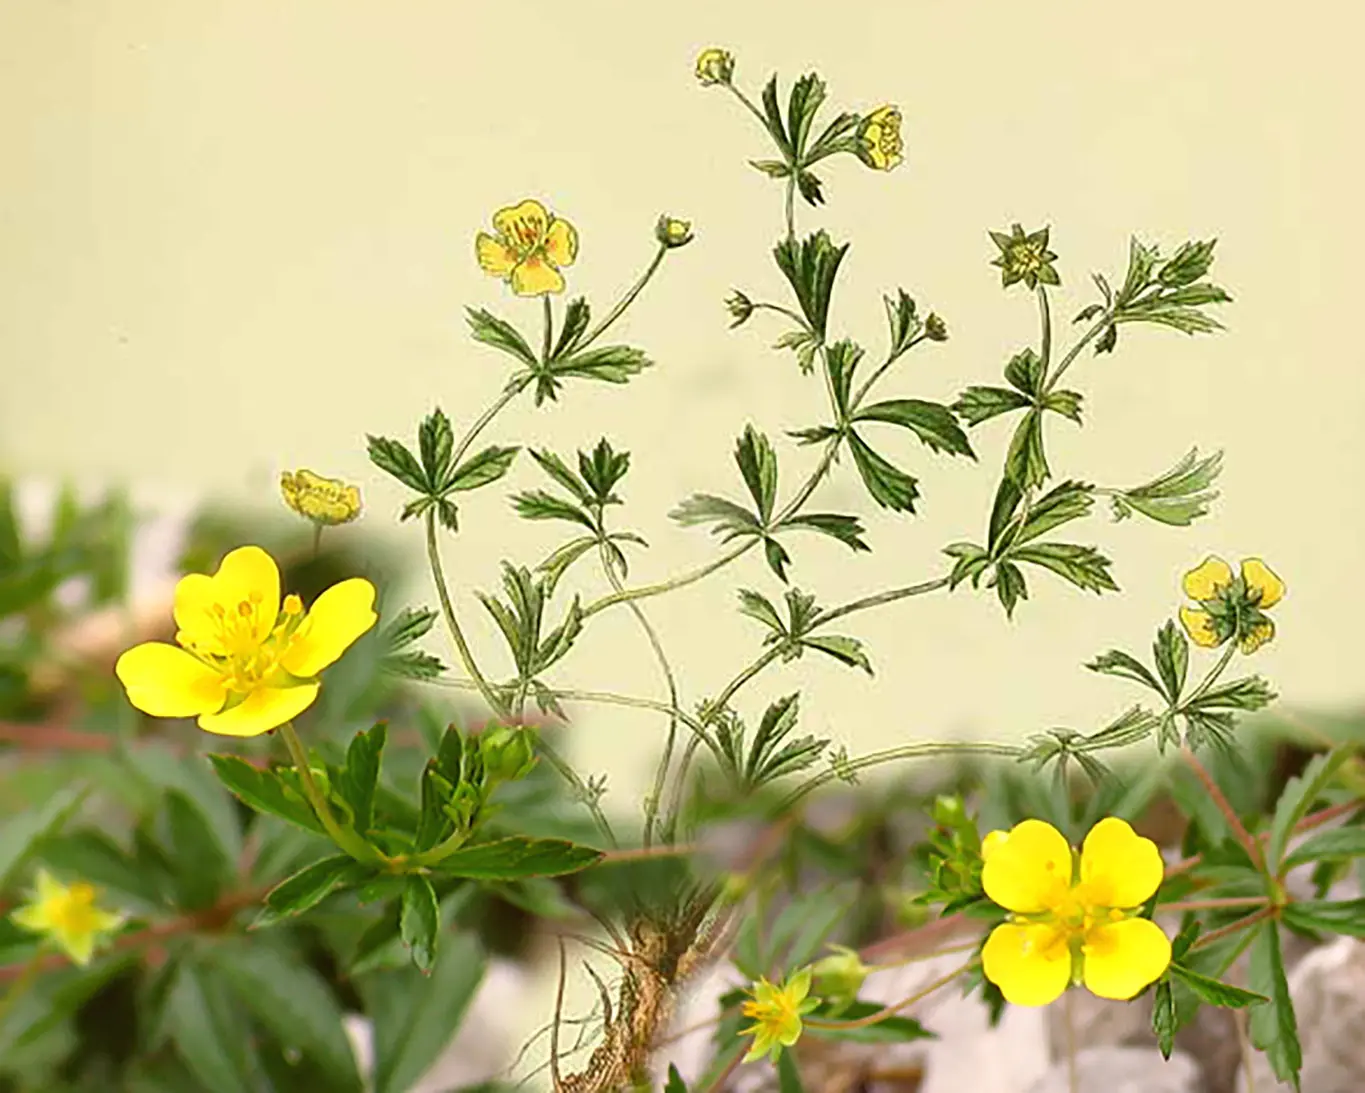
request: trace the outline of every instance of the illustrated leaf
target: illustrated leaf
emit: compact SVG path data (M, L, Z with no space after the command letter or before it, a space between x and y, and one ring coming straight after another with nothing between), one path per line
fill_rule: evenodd
M795 81L789 96L787 132L795 154L793 158L799 162L803 161L812 124L817 113L826 96L826 85L818 75L812 72L802 76Z
M851 637L832 635L819 635L803 638L802 645L823 652L848 666L861 668L870 676L874 675L873 669L860 641Z
M1135 510L1152 519L1171 526L1186 526L1207 513L1211 504L1220 494L1211 488L1221 471L1222 451L1200 459L1196 448L1187 453L1171 470L1143 485L1115 492L1112 499L1115 519L1125 519Z
M777 458L765 435L749 424L737 444L735 457L746 484L757 506L762 523L766 525L771 518L777 492L778 478Z
M887 361L894 360L905 353L911 347L923 328L923 324L919 319L916 312L916 303L902 288L898 288L895 296L884 296L884 302L888 323L890 344ZM856 125L859 120L856 115L849 115Z
M1032 403L1041 399L1041 388L1045 370L1043 361L1032 348L1026 348L1014 356L1007 364L1004 372L1006 380Z
M1262 923L1257 929L1249 948L1248 987L1269 999L1269 1004L1256 1006L1250 1010L1248 1031L1252 1044L1264 1052L1277 1078L1298 1088L1302 1057L1295 1013L1287 982L1277 923L1272 920Z
M773 75L765 86L762 94L763 114L768 128L784 157L789 162L793 157L793 148L785 127L782 113L778 104L777 76Z
M614 488L629 471L631 459L629 451L616 452L605 437L600 439L589 457L583 450L578 452L579 472L591 491L592 499L603 505L620 503L620 499L613 493Z
M830 381L832 398L839 415L844 417L849 411L852 380L858 366L864 355L863 349L851 340L843 339L828 347L825 354L825 366Z
M1203 242L1186 242L1177 251L1175 255L1164 264L1158 272L1157 279L1164 286L1180 287L1189 285L1203 277L1211 267L1216 239Z
M1005 459L1005 474L1023 490L1041 486L1051 474L1044 449L1042 417L1041 411L1035 408L1030 410L1017 426Z
M996 416L1033 405L1030 399L1016 391L998 387L973 385L967 388L953 405L952 410L973 427Z
M587 300L580 297L570 301L565 310L562 328L550 357L552 361L560 359L570 353L575 348L585 332L590 320L591 310Z
M442 874L478 880L503 881L531 877L551 877L579 872L597 863L603 856L602 851L558 839L540 839L515 836L457 850L433 867Z
M452 472L443 489L450 491L467 491L487 485L498 480L506 474L520 449L515 447L490 446L466 460Z
M1063 543L1036 543L1010 551L1010 558L1017 562L1028 562L1051 570L1081 589L1098 592L1119 590L1107 571L1112 563L1092 547Z
M1155 663L1165 685L1165 693L1172 704L1177 706L1186 681L1189 656L1189 644L1184 632L1169 619L1159 631L1153 647Z
M1010 539L1013 544L1021 544L1036 538L1057 527L1088 515L1093 505L1092 487L1082 482L1066 480L1035 501L1029 510L1025 522Z
M950 453L975 458L965 433L957 423L951 410L946 406L918 399L896 399L876 403L859 410L853 417L852 421L875 421L898 425L911 431L933 451Z
M474 339L507 353L528 365L537 365L538 358L518 331L510 324L485 310L472 308L467 310L467 317Z
M555 377L578 377L619 384L627 382L631 377L638 374L653 363L643 351L632 347L618 345L592 348L572 354L553 363L550 372Z
M787 635L786 625L778 614L775 607L761 593L741 588L738 593L741 603L741 612L765 625L777 635L783 637Z
M761 522L756 516L734 502L709 494L695 494L682 502L668 515L685 527L713 522L712 534L720 536L723 542L748 535L759 535L762 530Z
M518 515L527 520L559 520L577 524L595 532L596 524L592 518L576 505L542 490L533 490L514 495L511 499ZM589 541L595 544L595 538Z
M780 529L805 529L819 532L843 543L856 552L863 551L871 551L870 547L862 537L865 530L857 517L836 514L809 513L792 516L779 525Z
M1028 597L1027 582L1018 567L1008 561L1002 561L996 565L993 581L1000 601L1006 612L1008 617L1012 617L1013 610L1019 601Z
M855 433L849 432L848 437L849 446L857 469L873 500L881 506L895 511L914 512L914 501L920 496L916 479L900 470L873 450Z
M971 578L974 588L978 587L980 578L991 565L991 558L987 551L972 543L961 542L952 544L944 548L944 552L957 559L949 578L949 589L955 589L962 581Z
M371 462L409 488L422 493L433 492L421 466L413 455L401 442L389 438L367 435L368 452Z
M421 422L418 433L420 458L426 481L435 487L434 492L445 485L449 472L454 440L451 424L444 412L437 408Z
M785 238L776 247L774 253L777 264L792 286L804 315L819 340L824 341L833 287L839 266L848 250L848 244L836 247L822 230L799 242L792 238Z

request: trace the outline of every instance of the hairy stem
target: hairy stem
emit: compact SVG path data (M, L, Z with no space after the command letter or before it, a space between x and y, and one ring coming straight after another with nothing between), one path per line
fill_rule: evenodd
M933 981L925 987L898 1002L889 1005L862 1018L849 1021L835 1021L807 1018L803 1021L808 1027L830 1030L851 1030L869 1027L894 1016L899 1012L922 1000L950 983L970 969L974 961L969 961Z
M1207 792L1227 821L1235 836L1245 849L1258 870L1265 871L1266 863L1259 841L1252 837L1210 773L1203 765L1188 746L1182 746L1182 755L1201 782Z

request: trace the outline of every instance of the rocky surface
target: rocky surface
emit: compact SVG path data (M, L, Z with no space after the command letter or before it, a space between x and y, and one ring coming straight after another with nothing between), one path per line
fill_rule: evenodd
M1032 1085L994 1086L1002 1093L1008 1090L1026 1090L1030 1093L1072 1093L1073 1088L1075 1093L1204 1093L1199 1066L1186 1055L1176 1052L1167 1060L1163 1060L1155 1048L1101 1046L1082 1049L1075 1059L1075 1083L1073 1087L1069 1063L1064 1060L1056 1064L1040 1079Z

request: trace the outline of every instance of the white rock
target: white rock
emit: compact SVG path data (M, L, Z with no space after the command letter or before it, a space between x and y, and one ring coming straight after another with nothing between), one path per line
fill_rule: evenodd
M1202 1088L1199 1068L1194 1061L1179 1052L1173 1053L1169 1060L1163 1060L1156 1048L1102 1046L1084 1049L1076 1055L1076 1093L1198 1093ZM1013 1089L1028 1089L1029 1093L1071 1093L1071 1078L1068 1063L1063 1059L1032 1086L1018 1085Z
M1343 937L1310 953L1288 974L1289 988L1295 1009L1303 1055L1301 1086L1303 1093L1361 1093L1365 1088L1365 958L1365 944L1351 937ZM1252 1081L1249 1085L1245 1069L1238 1077L1237 1093L1280 1093L1292 1087L1276 1082L1271 1068L1263 1053L1253 1050L1250 1060Z

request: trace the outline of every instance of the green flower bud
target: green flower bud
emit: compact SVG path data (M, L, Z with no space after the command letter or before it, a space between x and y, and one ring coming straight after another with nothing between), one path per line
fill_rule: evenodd
M671 249L681 247L690 242L693 238L690 222L663 215L659 219L655 230L656 239L664 246Z
M488 781L493 784L517 780L529 773L535 762L534 751L529 732L523 729L498 726L480 735L480 749Z
M862 961L857 952L844 946L830 945L835 952L813 964L813 990L820 996L836 1004L855 1001L870 970Z
M734 290L731 296L725 300L725 306L733 318L732 328L737 327L747 321L754 311L754 306L751 300L743 293L738 290Z
M931 313L925 320L925 330L929 339L935 341L946 341L948 337L948 331L945 321L935 313Z

